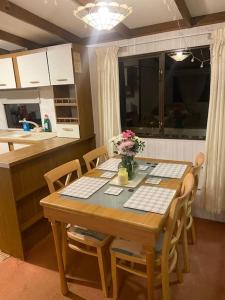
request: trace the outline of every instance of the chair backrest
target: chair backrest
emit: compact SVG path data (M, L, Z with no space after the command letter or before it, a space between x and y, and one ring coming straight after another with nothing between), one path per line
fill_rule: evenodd
M177 259L177 245L183 230L186 216L187 202L188 202L192 192L194 184L194 177L192 173L188 173L185 177L183 183L181 191L181 195L172 202L167 222L166 227L163 243L162 253L162 257L166 259L166 261L170 261L169 267L171 271L174 269Z
M109 157L108 152L106 146L101 146L87 153L83 156L83 158L86 164L87 170L89 171L93 168L97 167L100 161L100 160L104 161L108 159Z
M198 153L195 159L195 164L192 169L192 172L195 178L195 186L197 192L197 190L199 179L199 175L202 167L205 161L205 156L202 152Z
M44 177L48 185L48 186L50 193L52 193L61 188L67 186L70 182L73 173L75 172L77 176L77 178L81 178L82 174L80 163L78 159L76 160L70 161L53 169L45 174ZM65 178L64 182L62 182L63 177L64 178ZM58 188L56 188L56 185L58 185Z

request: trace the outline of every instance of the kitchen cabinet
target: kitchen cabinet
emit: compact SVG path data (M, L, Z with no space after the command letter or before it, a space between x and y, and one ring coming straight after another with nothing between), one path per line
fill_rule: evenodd
M48 46L47 53L50 79L51 85L63 85L74 84L74 76L73 61L72 57L71 44L67 44L65 45L49 47Z
M49 76L47 58L45 50L44 52L40 52L22 55L21 56L17 56L17 60L20 79L21 85L22 88L46 86L50 86L50 81Z
M12 58L3 58L1 59L0 60L0 89L12 89L16 88L16 84L14 72L13 63Z

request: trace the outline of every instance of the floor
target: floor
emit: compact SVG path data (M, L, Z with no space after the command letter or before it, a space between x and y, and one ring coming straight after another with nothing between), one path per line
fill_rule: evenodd
M53 243L51 234L28 253L26 263L11 257L0 263L0 299L9 300L67 300L71 299L82 300L103 300L104 298L99 286L99 278L96 259L85 256L77 255L73 256L75 270L73 267L70 271L69 288L71 292L67 297L61 295L59 287L59 279L56 264L56 260ZM195 246L190 246L191 262L191 273L184 275L184 283L181 284L173 283L171 287L172 296L172 300L225 300L225 224L207 221L198 219L196 223L198 241ZM145 281L129 275L126 279L122 287L119 300L142 300L146 299L146 285ZM156 300L161 299L161 289L156 289Z

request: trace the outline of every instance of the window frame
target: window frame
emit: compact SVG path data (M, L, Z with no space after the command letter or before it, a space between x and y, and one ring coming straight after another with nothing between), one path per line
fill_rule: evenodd
M118 66L120 62L124 63L127 61L134 60L135 58L139 60L144 59L157 57L159 60L159 122L158 127L153 128L149 126L141 127L130 127L122 126L122 129L132 129L140 135L144 137L157 138L162 138L166 139L170 138L183 139L205 140L206 137L197 135L193 137L185 137L179 136L179 133L175 138L176 133L169 137L165 134L165 97L165 87L166 83L165 81L166 69L165 71L166 65L165 63L166 59L166 55L171 52L178 50L176 49L172 50L168 50L156 52L137 55L132 55L124 57L118 57ZM190 49L201 49L208 48L210 51L210 45L202 45L204 46L190 47ZM123 125L122 119L120 124ZM197 127L192 130L197 130ZM205 128L201 130L206 130ZM120 83L120 77L119 80Z

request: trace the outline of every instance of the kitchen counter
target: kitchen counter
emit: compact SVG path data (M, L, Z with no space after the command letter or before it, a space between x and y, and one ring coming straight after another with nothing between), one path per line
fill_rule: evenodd
M78 144L87 139L80 139L62 138L54 137L52 138L39 141L33 144L32 143L30 147L26 147L18 150L8 152L0 155L0 167L5 168L9 168L15 165L21 164L23 162L31 160L36 157L40 157L44 154L53 152L75 144Z
M52 138L57 136L56 133L48 132L33 132L35 131L26 132L18 130L0 130L0 143L7 143L26 144L34 144L38 142Z
M39 203L41 199L47 196L49 192L45 181L43 175L50 170L64 163L74 159L79 159L83 168L85 164L82 157L86 153L95 148L95 137L94 135L79 139L63 138L53 137L49 139L42 139L33 143L29 146L18 150L8 152L0 155L0 232L5 233L0 235L0 249L4 252L22 259L26 259L26 251L33 246L50 232L50 227L48 222L43 216L42 208ZM12 139L26 139L31 137L14 137ZM2 141L5 137L8 142L8 136L3 136L3 132L1 132Z

